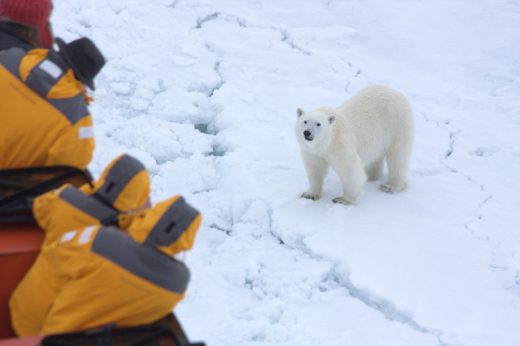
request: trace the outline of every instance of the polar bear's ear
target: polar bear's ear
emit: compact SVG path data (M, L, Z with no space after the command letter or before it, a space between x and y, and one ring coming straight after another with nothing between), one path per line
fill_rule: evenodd
M296 112L298 117L301 117L303 115L304 111L300 108L298 108Z
M329 116L328 118L329 124L331 124L335 121L336 117L334 116Z

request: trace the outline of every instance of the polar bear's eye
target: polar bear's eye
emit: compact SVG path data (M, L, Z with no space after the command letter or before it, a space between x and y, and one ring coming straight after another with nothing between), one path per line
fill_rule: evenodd
M317 123L318 128L320 125L321 127L321 123Z
M305 124L307 124L309 122L305 120L304 123Z

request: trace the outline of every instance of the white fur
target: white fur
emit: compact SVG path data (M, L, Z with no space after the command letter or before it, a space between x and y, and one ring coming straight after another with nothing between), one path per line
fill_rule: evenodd
M343 191L343 195L334 199L334 202L346 204L355 203L362 192L363 186L367 179L377 180L381 177L385 159L388 167L388 179L380 188L385 192L396 193L406 188L413 137L413 118L410 106L406 99L401 93L387 87L374 85L362 90L342 105L336 108L323 107L311 112L305 112L298 109L298 118L295 129L298 142L300 146L304 164L310 185L308 191L302 194L303 198L317 199L321 196L323 182L329 166L337 173L341 180ZM310 141L305 139L304 130L309 135Z

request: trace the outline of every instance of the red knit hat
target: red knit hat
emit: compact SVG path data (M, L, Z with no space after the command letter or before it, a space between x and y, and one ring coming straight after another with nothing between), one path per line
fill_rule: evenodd
M49 19L52 7L51 0L0 0L0 17L6 17L17 22L35 27L37 30L40 38L40 42L43 47L50 48L52 45L53 41L49 26Z

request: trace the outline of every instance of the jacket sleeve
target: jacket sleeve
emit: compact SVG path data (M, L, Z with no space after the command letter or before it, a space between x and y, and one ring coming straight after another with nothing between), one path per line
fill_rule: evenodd
M84 225L85 221L85 216L79 214L77 210L62 200L62 194L65 189L71 188L71 184L66 184L61 187L44 194L36 198L33 204L33 215L40 228L44 231L45 235L43 246L45 247L53 243L60 238L63 234L65 232Z
M93 131L92 117L89 116L82 119L63 134L50 148L45 166L53 166L62 165L75 167L84 170L92 159L95 146Z
M34 201L32 209L33 215L37 224L46 234L46 239L44 245L47 243L48 234L47 230L52 229L53 221L56 205L59 201L60 194L63 189L69 186L68 183L60 188L46 193L37 197Z

